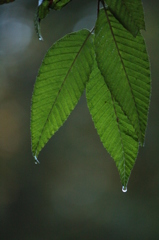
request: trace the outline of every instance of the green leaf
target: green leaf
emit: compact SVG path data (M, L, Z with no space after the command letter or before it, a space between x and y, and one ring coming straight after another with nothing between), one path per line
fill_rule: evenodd
M96 64L90 76L90 80L87 84L86 90L87 89L86 93L88 106L93 120L98 133L103 144L106 149L111 155L115 162L119 172L122 185L124 190L126 190L127 185L130 175L132 168L133 168L138 151L138 139L134 129L131 123L119 105L115 100L112 94L106 84Z
M131 12L132 17L134 20L134 21L139 28L140 29L141 29L145 30L145 26L144 13L142 2L141 0L123 0L124 3L129 12Z
M138 136L139 142L143 145L145 136L145 132L147 124L147 118L149 106L151 86L149 62L143 37L140 34L135 38L120 24L110 12L110 11L102 9L99 14L99 17L96 23L95 30L95 49L98 66L110 91L112 95L119 104L124 112L132 123Z
M50 10L50 9L59 10L69 3L72 0L50 0L52 1L48 0L39 0L39 4L37 10L36 9L35 22L34 20L35 24L35 29L39 38L39 40L43 40L41 35L40 24L41 20L45 18L48 14Z
M52 46L46 55L44 59L40 68L38 76L36 81L32 98L31 123L32 146L32 150L33 154L37 157L39 153L44 146L51 137L63 124L69 115L76 105L83 92L85 88L91 72L94 59L93 36L88 30L81 30L81 31L67 35Z
M0 0L0 5L5 3L9 3L15 1L13 0Z
M145 29L144 16L142 4L141 0L133 0L135 1L129 0L105 0L106 4L108 5L110 10L116 18L127 30L131 32L133 36L135 36L137 35L139 30L141 29Z

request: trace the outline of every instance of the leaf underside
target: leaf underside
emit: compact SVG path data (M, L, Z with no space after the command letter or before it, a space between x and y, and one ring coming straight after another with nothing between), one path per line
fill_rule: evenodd
M93 35L87 30L81 30L81 31L67 35L52 46L46 55L40 68L38 76L35 85L32 100L31 123L32 145L32 151L36 158L43 147L55 132L61 127L72 111L76 105L83 92L85 88L91 72L94 59L93 39Z
M129 0L105 0L105 2L109 7L110 10L119 22L134 36L136 36L138 33L140 29L145 29L144 15L143 11L143 7L141 1L142 0L133 0L135 1Z
M95 30L95 49L98 66L110 91L112 95L119 104L124 112L128 117L135 129L139 141L142 145L144 144L145 132L147 124L147 118L149 106L151 86L149 62L143 37L140 34L135 38L119 23L111 13L110 11L102 9L100 12L99 17L96 23Z
M131 123L126 116L117 102L116 102L108 88L96 64L90 76L90 80L87 84L86 90L87 102L93 120L98 133L103 144L106 149L111 155L115 162L119 172L122 185L126 188L132 168L133 168L137 156L138 150L138 139L134 129Z

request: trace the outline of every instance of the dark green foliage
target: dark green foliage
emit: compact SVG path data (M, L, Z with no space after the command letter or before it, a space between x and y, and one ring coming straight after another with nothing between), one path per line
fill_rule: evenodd
M131 32L133 36L136 36L138 33L140 29L145 29L144 16L142 4L141 0L133 0L135 1L129 0L105 0L105 3L108 4L110 10L118 21L129 31Z
M95 48L96 56L99 68L113 96L119 103L125 113L131 121L137 133L139 142L143 145L145 137L145 133L147 122L147 116L149 104L150 94L150 74L149 63L145 45L143 38L139 32L137 38L135 38L121 25L109 11L104 9L100 11L99 17L96 24L95 31ZM102 49L106 49L104 53Z
M39 71L34 90L32 101L31 131L32 133L32 150L36 161L39 153L49 139L62 125L76 105L86 86L86 93L88 106L97 131L104 146L111 155L115 162L119 172L122 185L122 190L126 193L128 181L138 153L139 143L142 147L144 142L150 98L151 86L149 62L144 40L139 30L145 28L144 17L141 0L129 1L131 0L102 0L103 9L98 11L98 17L93 31L94 35L90 32L86 30L81 31L67 35L52 46L46 55ZM39 7L38 13L41 20L49 12L48 1L44 1ZM58 1L62 4L67 1Z
M101 3L103 8L98 10L97 19L95 26L91 32L85 29L67 35L55 43L48 51L41 65L36 81L32 98L31 121L32 151L36 161L41 150L52 136L64 123L78 102L85 88L88 106L97 131L104 146L114 160L118 169L124 193L126 191L129 178L137 156L139 145L144 145L150 99L151 85L149 61L144 40L140 32L141 29L145 29L144 14L141 0L102 0L97 2L98 9ZM71 1L69 0L39 1L36 15L35 26L37 32L40 40L43 40L40 31L40 21L46 17L50 9L59 10ZM0 1L0 4L6 3L11 1Z

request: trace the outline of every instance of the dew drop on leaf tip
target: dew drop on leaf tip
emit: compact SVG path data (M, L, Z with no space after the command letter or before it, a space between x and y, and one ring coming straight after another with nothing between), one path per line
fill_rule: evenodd
M43 41L43 40L42 36L39 36L39 40L42 41Z
M125 192L123 193L127 192L127 187L123 186L122 187L122 192Z
M35 160L35 164L40 164L39 160L37 158L35 154L34 158Z

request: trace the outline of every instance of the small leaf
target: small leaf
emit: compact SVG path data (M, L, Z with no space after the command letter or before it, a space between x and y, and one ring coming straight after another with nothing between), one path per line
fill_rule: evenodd
M137 35L139 30L141 29L145 29L144 16L142 4L141 0L105 0L106 4L108 5L110 10L116 18L128 31L132 33L133 37Z
M39 40L43 40L41 33L40 24L41 20L45 18L48 14L50 10L50 9L59 10L62 8L72 0L50 0L52 1L48 0L39 0L38 7L36 11L35 19L34 23L35 21L35 29L37 33Z
M140 34L135 38L121 25L109 11L104 9L100 11L99 17L96 23L95 32L95 49L98 66L110 91L112 95L119 104L124 112L132 123L134 127L140 142L143 146L145 136L145 132L147 124L147 118L149 106L151 86L149 62L143 37Z
M90 80L87 84L86 90L87 101L89 109L96 128L102 142L107 151L110 153L115 162L119 172L122 186L126 189L130 174L135 162L137 156L138 150L138 139L134 129L131 123L126 116L119 105L115 100L113 96L109 90L96 64L95 64L94 68L90 76Z
M33 155L37 157L39 153L44 146L51 137L63 124L69 115L76 105L83 92L85 88L91 72L94 59L93 36L88 30L81 30L81 31L67 35L52 46L46 55L44 59L40 68L38 76L36 81L32 98L31 125L32 145L32 149Z
M9 3L15 1L13 0L0 0L0 5L5 3Z

